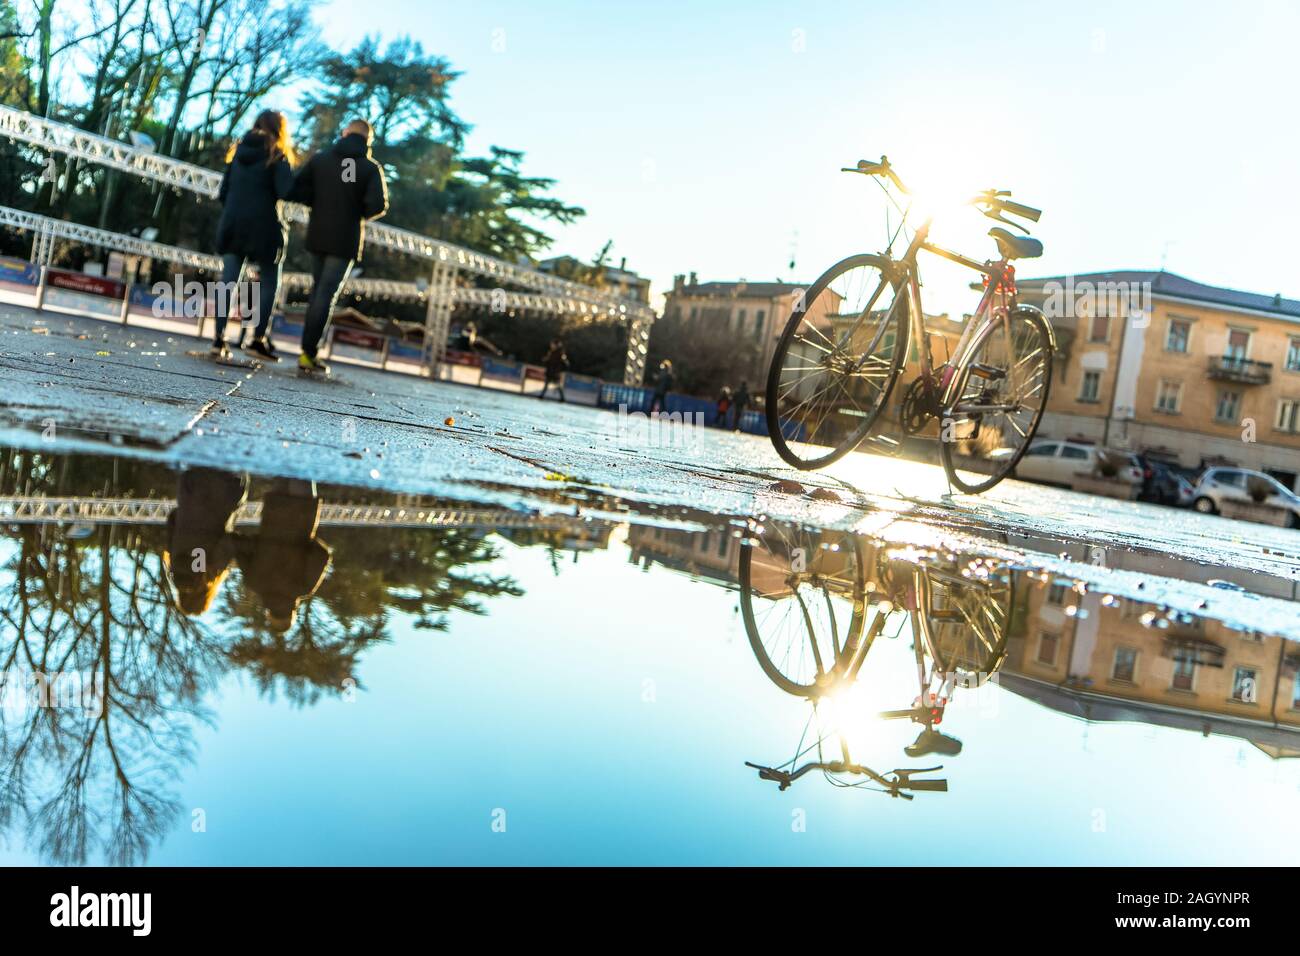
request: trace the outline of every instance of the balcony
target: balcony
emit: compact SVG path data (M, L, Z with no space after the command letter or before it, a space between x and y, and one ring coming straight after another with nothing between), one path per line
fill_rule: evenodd
M1271 379L1272 364L1250 360L1230 355L1209 357L1208 374L1211 379L1225 380L1242 384L1268 384Z

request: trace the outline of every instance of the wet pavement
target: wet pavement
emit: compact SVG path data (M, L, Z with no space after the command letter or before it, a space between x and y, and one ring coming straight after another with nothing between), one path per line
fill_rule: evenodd
M337 381L302 380L289 369L233 370L188 355L194 339L0 308L0 718L0 862L319 863L551 862L702 863L1288 863L1290 850L1272 834L1300 795L1300 618L1296 607L1300 533L1010 482L981 499L948 498L939 467L867 454L811 476L782 468L764 439L679 426L656 431L618 414L336 365Z

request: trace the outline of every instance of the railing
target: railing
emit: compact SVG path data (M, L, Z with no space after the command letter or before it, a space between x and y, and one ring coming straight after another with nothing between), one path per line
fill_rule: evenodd
M1209 357L1208 372L1210 378L1248 384L1268 384L1271 379L1272 363L1259 362L1231 355Z
M319 520L321 526L432 528L508 528L561 531L573 534L600 533L613 526L608 522L570 515L515 512L507 509L459 508L436 505L360 504L322 502ZM176 506L175 499L159 499L29 496L0 496L0 519L13 524L107 524L162 525ZM234 514L235 525L260 524L263 503L251 500L241 505Z

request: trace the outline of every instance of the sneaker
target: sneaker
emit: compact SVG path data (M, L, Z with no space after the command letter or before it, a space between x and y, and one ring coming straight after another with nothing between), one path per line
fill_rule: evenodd
M215 342L211 345L208 353L210 358L217 359L226 360L230 359L231 354L224 341L219 342Z
M329 366L318 358L303 353L299 355L298 364L298 368L302 371L329 374Z
M280 357L267 340L255 339L248 343L245 350L256 354L270 361L279 361Z

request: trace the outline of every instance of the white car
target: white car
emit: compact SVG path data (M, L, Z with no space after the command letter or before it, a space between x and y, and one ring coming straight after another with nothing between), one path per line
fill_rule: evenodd
M1097 469L1098 458L1103 450L1095 445L1071 440L1039 439L1032 443L1016 466L1015 477L1022 479L1073 488L1078 474L1094 474ZM1143 468L1137 456L1131 453L1107 449L1107 453L1113 457L1117 456L1121 463L1117 477L1132 484L1141 484L1143 480Z
M1251 479L1263 484L1268 493L1261 503L1286 509L1291 513L1290 523L1292 527L1300 527L1300 496L1288 489L1273 477L1265 473L1247 469L1227 467L1214 467L1204 472L1196 483L1193 506L1198 511L1209 514L1216 514L1222 510L1223 504L1227 500L1249 503L1253 502L1249 486Z

